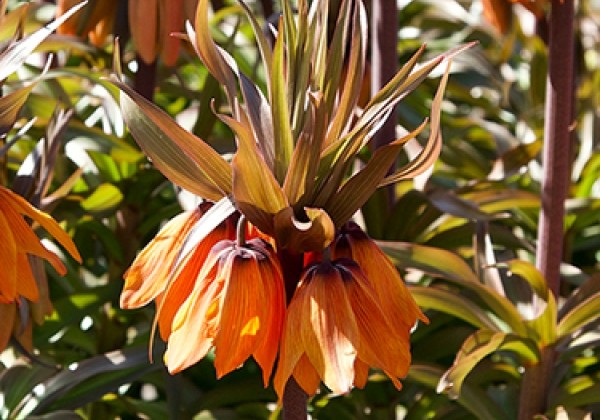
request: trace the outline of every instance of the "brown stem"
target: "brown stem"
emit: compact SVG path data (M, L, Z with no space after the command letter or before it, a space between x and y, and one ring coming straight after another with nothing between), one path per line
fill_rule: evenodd
M398 28L398 11L396 2L388 0L373 0L371 12L371 95L375 94L396 74L398 67L397 38ZM396 114L395 109L390 115L374 137L372 144L374 148L378 148L394 140L396 136ZM395 201L395 189L391 186L385 190L390 207Z
M308 396L291 376L285 387L282 400L283 408L283 416L284 420L303 420L307 418L307 404ZM278 251L279 260L281 264L285 283L287 302L289 303L300 279L303 267L303 254L292 253L284 249Z
M550 379L551 379L556 353L553 348L547 347L542 350L541 355L541 359L539 363L527 367L523 376L521 385L519 411L518 416L518 420L530 420L537 414L543 414L547 409L547 401Z
M574 0L553 0L550 19L549 36L549 67L547 81L544 138L542 198L542 205L538 230L537 266L546 279L549 288L557 297L560 285L560 264L562 260L564 228L564 205L566 197L570 171L570 146L572 121L574 49Z
M135 77L134 88L136 91L150 101L152 101L156 82L157 62L155 61L149 64L145 63L139 55L135 58L138 64L138 69Z

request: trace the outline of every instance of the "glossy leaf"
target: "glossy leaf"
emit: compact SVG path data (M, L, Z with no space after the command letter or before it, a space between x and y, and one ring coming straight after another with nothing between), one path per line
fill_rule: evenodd
M473 303L466 297L449 290L433 287L428 287L412 286L410 289L411 294L419 306L424 309L433 309L459 318L467 322L476 327L496 331L500 330L491 317L478 306Z

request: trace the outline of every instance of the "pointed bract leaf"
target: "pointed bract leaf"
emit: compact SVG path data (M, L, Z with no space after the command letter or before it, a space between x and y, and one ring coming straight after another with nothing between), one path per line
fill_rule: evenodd
M265 233L273 234L273 216L287 206L287 201L279 184L267 166L257 146L252 132L244 125L228 116L220 115L221 120L227 124L235 133L238 140L238 149L232 161L233 175L233 195L236 206L248 219L252 223Z
M328 211L337 226L340 226L349 220L356 211L366 203L368 199L372 196L378 185L385 176L396 159L404 144L409 140L417 136L424 128L427 121L425 121L416 129L404 137L377 149L365 167L346 182L339 191L330 200L325 207Z
M34 86L34 84L30 84L30 85L23 87L4 96L0 97L0 137L11 129L17 118L19 112Z
M217 201L232 191L232 178L230 166L218 153L202 140L187 131L180 126L168 115L125 84L114 79L111 81L121 89L121 109L125 120L132 134L140 146L151 159L156 167L168 178L176 184L202 197L213 201Z

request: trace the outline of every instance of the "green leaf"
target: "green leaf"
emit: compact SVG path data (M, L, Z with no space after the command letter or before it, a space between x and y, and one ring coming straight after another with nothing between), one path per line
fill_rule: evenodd
M272 173L267 166L258 149L253 135L249 128L232 118L222 115L220 117L235 133L238 139L238 149L232 161L233 175L233 194L236 206L248 219L252 223L262 231L268 234L273 234L273 216L287 206L287 201L280 186Z
M77 393L77 387L89 379L94 378L96 382L92 386L90 392L94 393L96 400L110 390L101 389L106 379L113 380L112 372L120 372L120 380L111 383L111 390L119 385L130 381L132 377L132 372L144 373L152 370L161 369L159 364L151 365L148 360L148 349L144 347L137 347L112 352L96 356L82 361L70 368L65 368L44 382L43 392L39 393L31 392L25 400L19 415L24 417L34 414L39 414L58 400L74 392ZM75 401L75 407L88 402L84 399L80 399L80 404ZM85 390L89 390L86 385Z
M548 288L544 278L534 265L522 260L513 259L498 265L500 266L506 266L511 274L517 275L529 283L533 290L546 304L542 311L535 319L525 321L538 334L540 346L548 345L555 342L557 334L557 308L555 299L553 294Z
M378 246L398 265L404 268L408 268L417 269L435 277L439 277L447 279L454 279L459 281L478 282L479 280L477 276L465 262L464 260L457 255L449 251L432 247L410 243L382 241L377 241Z
M123 198L121 191L114 185L107 183L103 183L95 189L91 195L81 202L81 207L86 210L92 212L104 212L114 208L120 204Z
M288 94L284 67L286 64L284 58L284 41L283 32L280 31L276 41L273 56L273 70L270 81L271 91L271 107L273 126L275 152L274 173L276 179L282 183L285 178L286 172L289 165L294 147L294 141L290 121L290 111L288 107Z
M494 420L509 420L508 416L488 394L484 390L479 387L468 384L463 384L461 393L456 400L456 402L471 412L476 418ZM413 363L410 367L407 376L407 380L414 381L429 387L435 389L443 373L442 369L436 366L419 363Z
M590 296L585 300L579 303L572 309L564 315L558 324L557 329L557 333L558 338L562 338L575 332L590 323L598 320L598 315L600 312L600 290L594 294Z
M73 7L64 14L27 37L8 46L0 55L0 81L2 81L19 68L30 56L38 46L42 42L59 26L73 15L77 11L87 4L87 2L82 2Z
M437 388L438 392L447 391L452 399L460 395L462 384L466 377L479 362L492 353L498 350L511 350L515 352L525 361L533 364L539 360L539 351L535 345L531 340L514 335L486 330L479 330L469 337L463 344L451 368L441 377Z
M218 153L202 140L185 130L174 121L164 112L126 85L113 78L113 83L121 89L121 109L125 120L134 137L142 149L152 160L154 165L168 178L176 184L202 197L213 201L217 201L231 192L232 177L230 166Z
M410 286L409 290L419 306L424 309L432 309L454 316L463 320L478 328L483 328L495 331L501 331L495 323L483 309L473 303L466 297L451 291L434 287L430 287Z

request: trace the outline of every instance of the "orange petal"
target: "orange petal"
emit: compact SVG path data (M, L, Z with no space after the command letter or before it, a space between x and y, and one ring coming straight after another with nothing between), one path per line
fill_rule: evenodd
M33 302L37 301L39 298L39 294L37 282L34 277L32 271L29 260L26 254L20 252L17 256L17 267L18 289L18 294Z
M314 395L319 388L321 380L316 370L309 360L305 353L303 354L296 366L293 373L293 377L303 390L309 395Z
M221 302L221 315L219 325L219 330L214 340L215 350L215 357L214 364L219 378L240 366L253 352L257 345L258 330L265 328L265 303L258 264L255 253L245 249L231 249L226 259L221 262L223 268L218 276L225 279L225 286Z
M222 283L217 281L203 281L197 283L195 288L176 314L173 323L173 329L169 338L167 350L165 354L165 362L170 373L177 373L196 363L205 356L212 346L213 340L206 316L215 299L220 293L222 289Z
M10 201L16 211L29 217L38 223L57 241L61 244L76 261L81 262L81 258L75 245L70 237L58 224L53 218L44 212L37 209L29 204L24 198L5 188L0 187L0 200L5 201Z
M336 393L345 393L351 389L354 378L354 362L356 355L356 347L359 341L358 328L340 273L331 263L326 262L313 268L309 274L313 278L299 286L298 292L305 290L297 295L303 303L304 323L300 331L306 355L319 374L326 386Z
M357 357L355 361L354 369L355 373L354 385L359 388L363 389L367 382L369 374L369 366L359 358Z
M347 275L351 280L344 281L360 333L360 343L358 347L358 357L367 365L384 370L394 381L398 377L404 377L407 373L411 358L409 347L409 328L401 324L395 324L388 314L383 312L378 298L358 267L349 263L345 266Z
M259 339L259 345L253 354L255 359L263 371L263 380L265 387L268 386L269 380L278 351L283 327L283 322L285 315L285 292L281 269L277 259L271 251L268 255L269 260L259 262L260 275L262 279L262 286L265 298L264 302L266 324Z
M210 233L205 239L200 242L187 261L176 275L171 283L164 292L156 297L157 309L157 315L161 337L166 341L171 333L171 325L174 317L179 308L188 297L193 289L202 268L212 247L219 241L230 238L232 233L235 229L228 220Z
M165 290L174 263L178 255L185 238L195 223L201 216L201 209L179 214L169 221L154 238L138 255L124 276L125 282L121 295L120 304L122 308L129 309L144 306L159 294Z
M0 271L0 304L4 304L12 302L16 299L17 295L17 245L14 239L11 227L3 212L4 211L0 211L0 232L3 232L3 237L0 243L0 263L2 267ZM0 201L4 208L5 203Z

